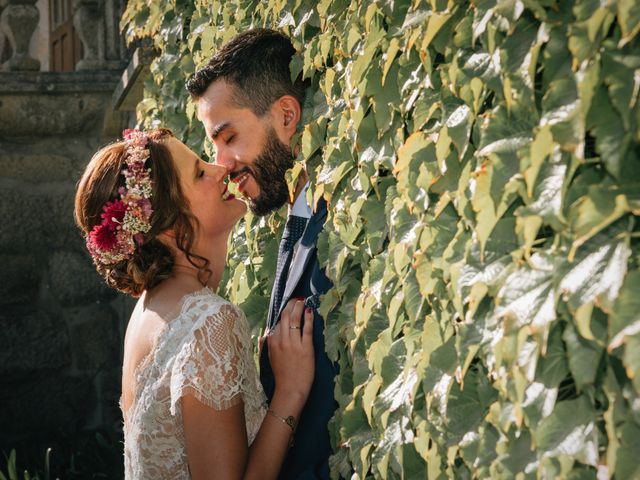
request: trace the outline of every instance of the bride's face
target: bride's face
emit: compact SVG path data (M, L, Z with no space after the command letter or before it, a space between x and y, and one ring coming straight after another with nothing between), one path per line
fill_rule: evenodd
M233 227L246 211L245 203L233 197L228 191L224 179L228 173L226 168L205 162L175 137L167 139L166 144L179 175L183 193L188 201L191 212L199 220L199 225L196 231L199 241L216 239L223 235L225 239Z

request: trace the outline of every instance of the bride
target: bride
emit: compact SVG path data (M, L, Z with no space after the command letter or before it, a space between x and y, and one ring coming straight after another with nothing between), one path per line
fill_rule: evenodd
M123 141L108 145L95 154L79 182L75 202L75 216L97 269L111 287L139 298L127 327L124 349L121 406L124 418L125 477L131 479L276 478L283 460L294 438L296 424L313 380L312 314L299 299L289 302L278 325L266 337L277 384L272 402L268 407L255 368L248 325L242 311L215 293L223 272L229 234L247 207L226 190L224 167L206 163L164 128L145 133L138 130L125 130Z

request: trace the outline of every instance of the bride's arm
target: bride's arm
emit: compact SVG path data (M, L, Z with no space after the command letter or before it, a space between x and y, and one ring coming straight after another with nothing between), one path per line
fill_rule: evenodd
M181 398L182 404L183 421L189 469L193 480L208 479L240 479L243 475L248 455L246 429L244 417L244 406L242 402L226 410L216 410L205 405L189 394Z
M277 477L291 441L292 431L283 419L292 415L297 421L304 405L313 380L314 368L314 359L312 338L313 312L306 311L302 336L297 329L290 329L291 324L299 324L304 303L292 301L285 308L278 326L268 338L269 355L276 380L276 389L270 407L271 412L266 415L252 446L248 450L243 403L224 410L216 410L205 405L192 396L187 395L182 398L182 411L188 461L192 479L196 480L213 478L220 479L268 479Z

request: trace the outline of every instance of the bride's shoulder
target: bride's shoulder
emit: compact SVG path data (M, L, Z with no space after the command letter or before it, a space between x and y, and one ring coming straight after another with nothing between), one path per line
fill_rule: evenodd
M217 294L211 288L206 287L196 292L185 295L182 301L181 316L188 317L197 323L217 323L221 321L232 321L243 316L242 311L235 305Z
M210 287L205 287L200 290L188 293L184 295L181 302L183 307L182 311L199 311L208 312L212 310L218 310L221 308L226 307L237 308L233 304L213 291Z

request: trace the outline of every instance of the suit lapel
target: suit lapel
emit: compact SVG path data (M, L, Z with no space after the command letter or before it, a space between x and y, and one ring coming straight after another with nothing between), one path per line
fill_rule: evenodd
M291 262L280 308L279 317L282 310L286 305L297 285L316 247L316 242L318 235L323 227L327 212L325 199L321 199L318 203L317 210L309 220L301 238L298 248ZM286 275L287 271L282 273Z

